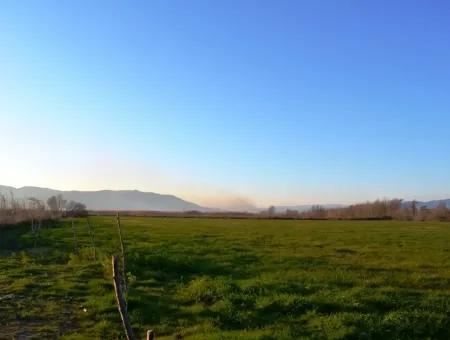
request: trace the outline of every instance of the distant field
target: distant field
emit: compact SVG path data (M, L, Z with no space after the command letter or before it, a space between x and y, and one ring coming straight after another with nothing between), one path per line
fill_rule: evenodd
M450 339L450 223L381 221L322 221L153 218L137 218L127 217L122 219L123 234L126 244L128 270L130 274L129 310L135 331L143 339L146 329L155 329L158 339L277 339ZM2 233L0 256L0 338L22 337L78 339L109 339L124 338L113 294L110 267L110 254L120 252L114 217L96 217L91 219L95 232L99 261L93 261L85 220L79 218L75 223L80 252L74 253L72 232L68 219L44 231L35 249L29 232L20 234L18 229Z

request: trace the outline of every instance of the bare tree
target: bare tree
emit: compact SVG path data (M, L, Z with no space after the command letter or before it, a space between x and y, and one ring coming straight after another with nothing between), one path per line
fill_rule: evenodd
M435 208L434 213L434 218L440 221L449 221L450 219L450 211L447 206L444 202L442 202Z
M57 204L57 208L59 212L61 212L65 209L67 201L65 200L61 194L59 194L56 196Z
M66 216L77 217L86 217L88 214L86 206L82 203L73 201L70 201L66 203Z
M57 198L56 196L52 196L47 199L47 204L50 210L55 213L58 211L58 203Z
M415 219L417 215L417 201L415 200L414 199L411 203L411 211L413 219Z
M15 198L13 193L10 193L9 197L3 194L0 194L0 225L13 224L24 222L30 222L32 225L32 233L42 221L42 220L50 218L50 213L45 210L45 204L36 198L21 199L21 200Z
M310 214L311 214L310 218L317 219L321 219L326 218L327 214L327 212L325 208L323 206L319 205L313 205L310 210Z
M56 195L58 196L52 196L47 199L47 204L50 210L54 213L60 214L65 210L66 206L66 201L61 194Z

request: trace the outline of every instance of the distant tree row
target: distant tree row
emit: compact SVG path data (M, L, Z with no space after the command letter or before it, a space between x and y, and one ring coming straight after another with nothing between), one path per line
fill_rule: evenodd
M82 203L74 201L69 201L65 200L61 194L56 196L52 196L47 199L47 205L52 213L56 214L60 214L61 216L82 217L87 216L87 211L86 206Z
M87 215L87 210L84 204L77 202L65 200L61 195L50 197L45 203L37 198L32 197L25 199L18 199L14 197L13 192L8 195L0 194L0 225L15 224L27 221L40 220L38 221L68 216L79 217Z
M318 219L385 219L406 220L429 221L427 220L450 221L450 210L445 203L441 203L434 208L428 208L424 206L420 206L416 200L409 203L405 203L400 199L385 199L371 202L356 204L340 208L328 208L318 205L314 205L308 211L300 212L296 210L287 210L283 213L276 213L273 206L261 213L264 216L279 218Z

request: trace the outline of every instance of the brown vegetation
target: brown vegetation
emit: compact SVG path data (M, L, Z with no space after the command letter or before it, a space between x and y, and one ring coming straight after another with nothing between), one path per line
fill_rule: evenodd
M0 226L11 225L27 222L31 222L33 229L35 224L35 223L40 224L45 220L55 219L68 216L77 217L87 216L86 206L80 203L71 201L67 202L61 195L50 197L45 204L40 200L33 197L25 199L16 199L12 193L8 195L0 194Z
M40 221L52 218L52 214L51 211L47 210L44 203L34 198L30 198L27 200L17 200L11 193L10 197L0 194L0 226L5 225L11 225L31 221L34 225L34 221Z
M411 203L405 204L399 199L394 199L377 200L373 202L369 202L351 205L347 207L339 208L332 208L328 209L318 206L313 206L311 210L298 214L298 218L309 219L383 219L406 220L428 221L429 220L450 221L450 209L443 203L432 209L422 206L419 208L416 201L412 201Z

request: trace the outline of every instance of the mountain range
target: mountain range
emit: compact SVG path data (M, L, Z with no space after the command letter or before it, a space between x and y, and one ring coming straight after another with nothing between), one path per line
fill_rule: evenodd
M89 210L140 210L163 211L190 211L194 210L203 211L209 210L194 203L186 201L173 195L166 195L150 192L144 192L136 190L118 190L82 191L63 191L45 188L28 186L17 188L0 185L0 193L6 195L13 194L16 199L26 199L32 197L36 198L45 202L49 197L61 194L67 200L71 200L85 204Z
M36 198L45 202L49 197L61 194L67 200L71 200L83 203L91 210L131 210L166 211L179 212L196 210L204 212L213 211L220 211L221 209L208 208L182 199L173 195L168 195L149 192L144 192L136 190L111 190L89 191L64 191L46 188L27 186L19 188L0 185L0 193L7 196L12 193L16 199L26 199L32 197ZM310 209L313 205L295 205L291 206L275 206L275 212L282 213L288 210L296 210L300 212L306 211ZM418 207L424 206L428 208L434 208L443 202L450 208L450 199L442 199L444 200L417 201ZM342 204L321 205L326 208L337 208L347 206ZM404 201L403 206L410 206L411 201ZM262 209L257 209L254 211L259 211Z

